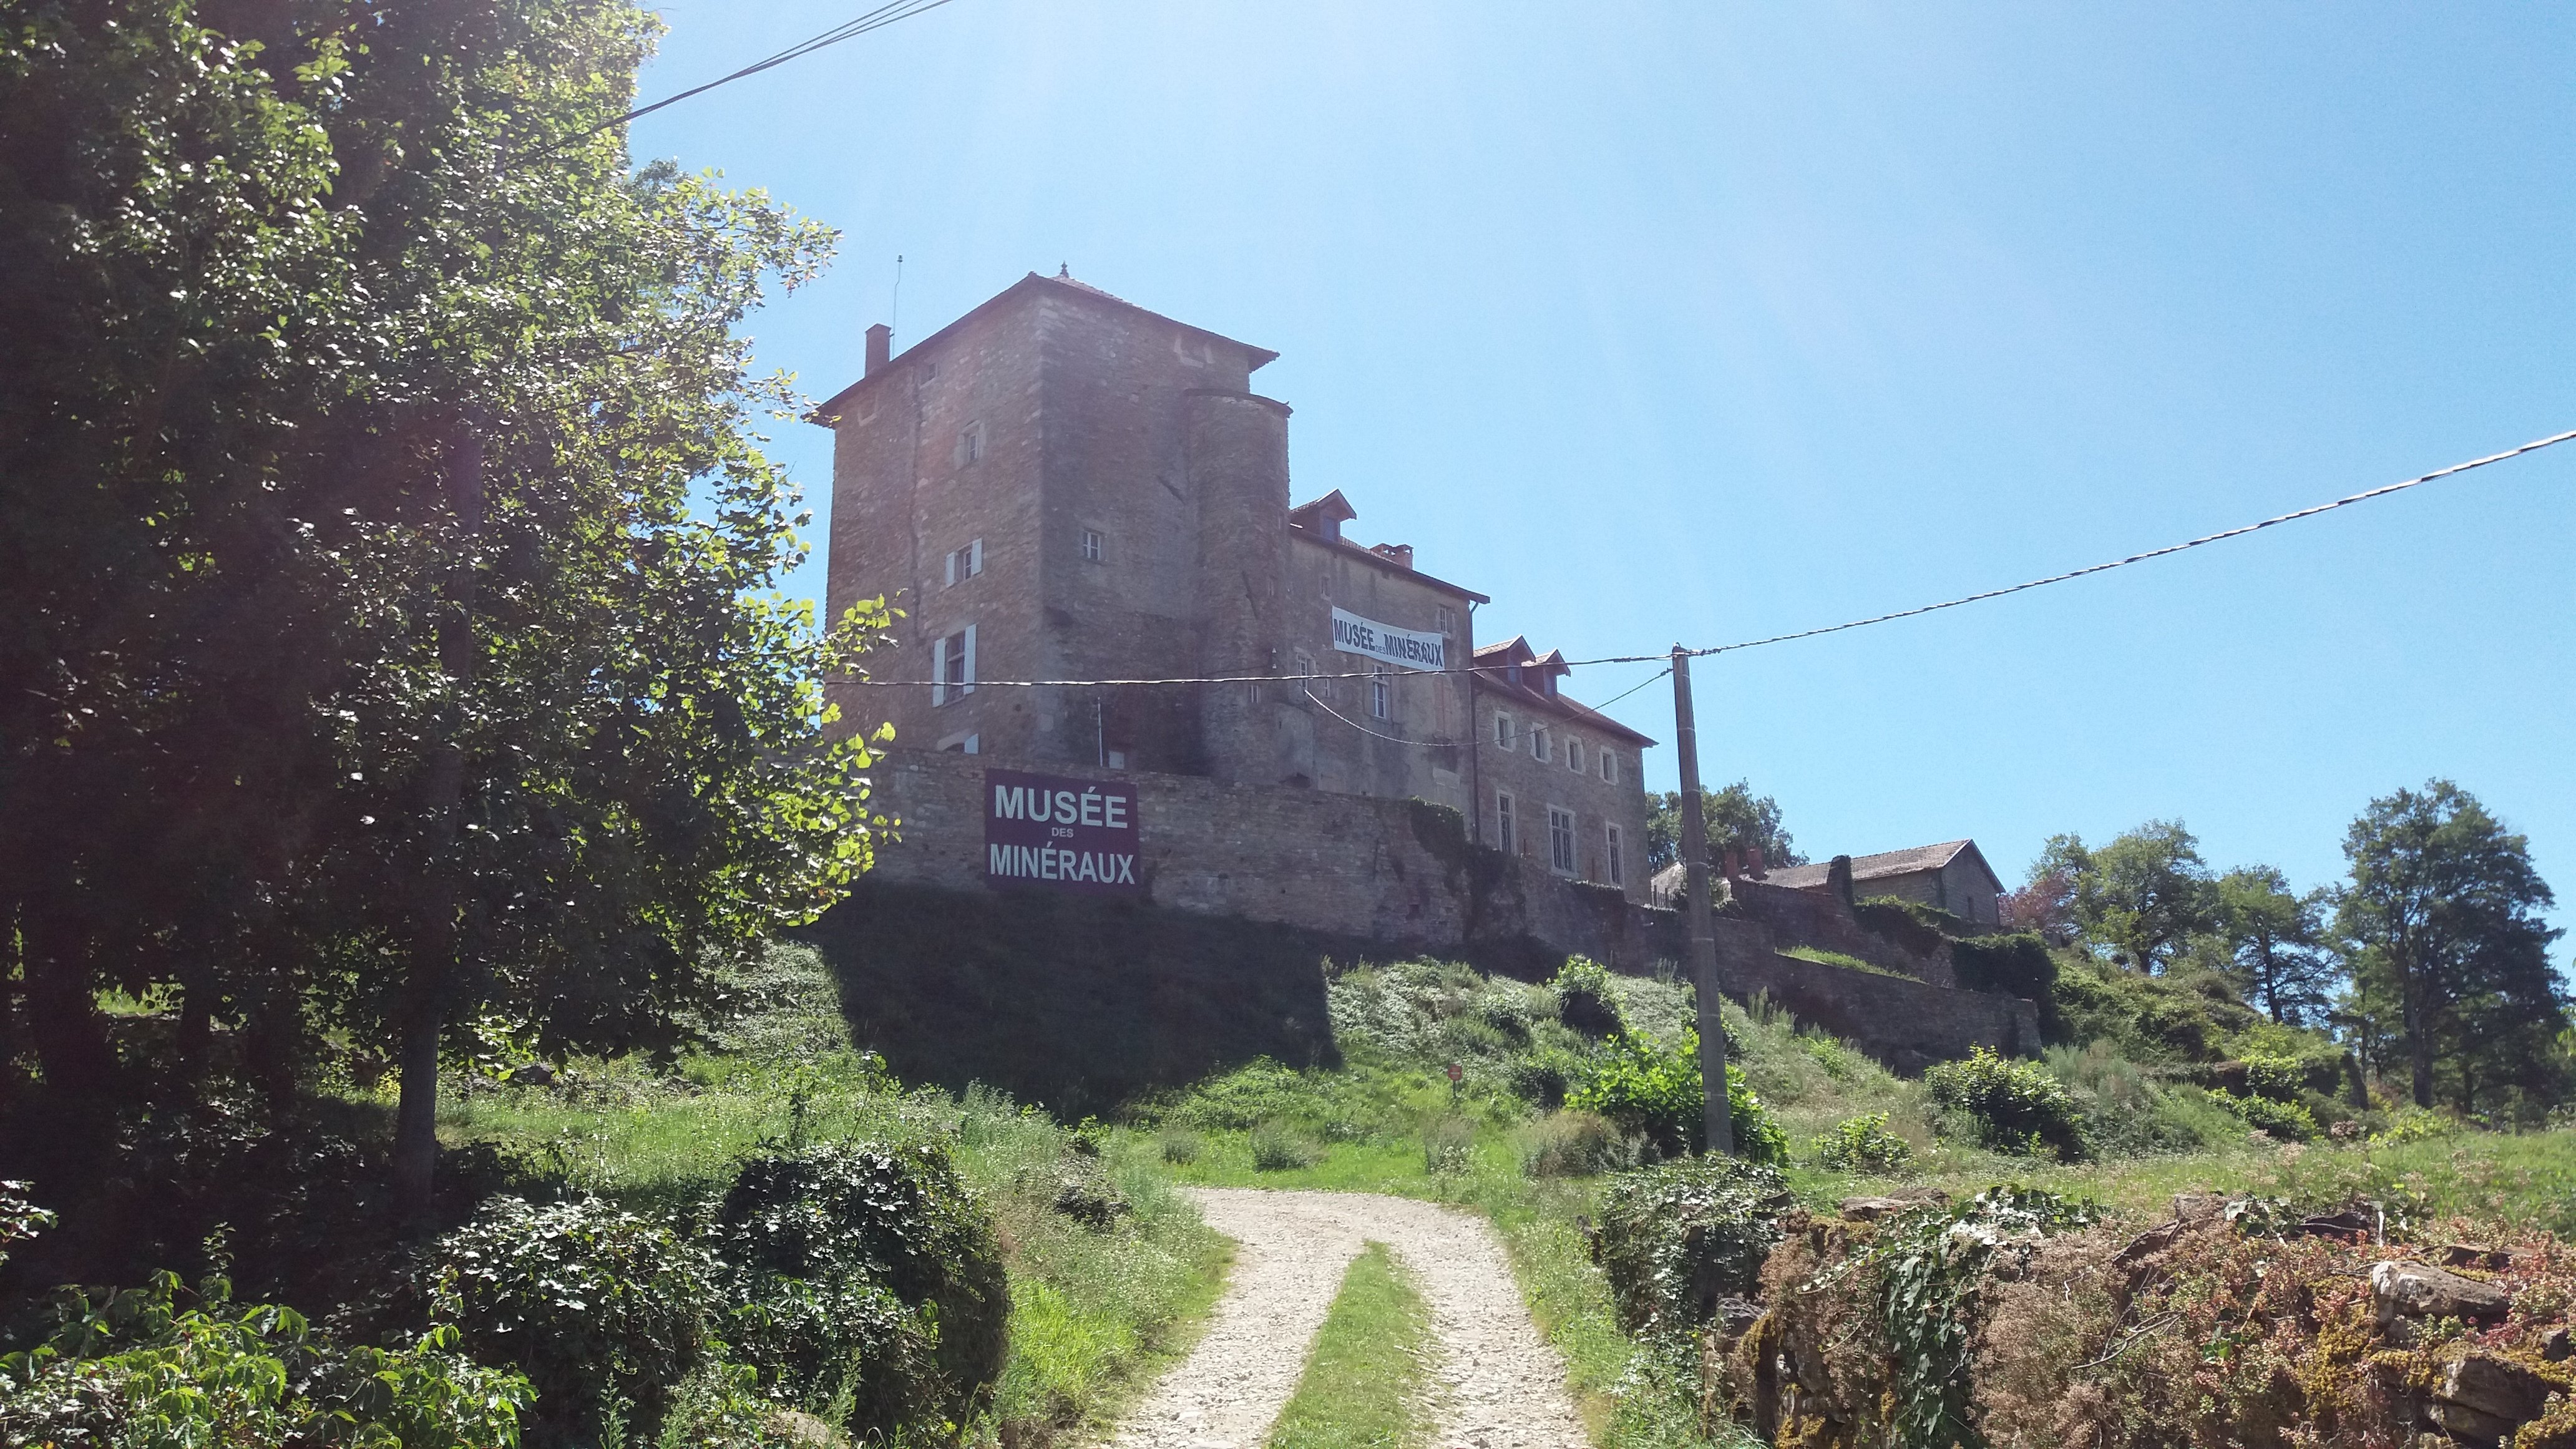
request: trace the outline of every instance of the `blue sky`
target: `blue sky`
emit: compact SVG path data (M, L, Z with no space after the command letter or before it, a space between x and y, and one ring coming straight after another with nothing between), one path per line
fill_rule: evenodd
M1495 596L1478 628L1583 657L1756 637L1934 600L2174 542L2576 426L2576 11L2541 6L1177 4L956 0L952 5L638 122L634 150L761 188L843 233L831 275L754 319L759 358L823 397L855 377L904 255L898 348L1021 276L1058 267L1148 307L1281 352L1255 386L1290 403L1296 492L1347 491L1362 540L1412 542L1422 567ZM1972 835L2013 880L2053 831L2100 840L2152 816L2186 821L2215 867L2270 861L2307 886L2339 875L2341 832L2371 795L2449 775L2525 833L2575 926L2576 443L2562 449L2188 556L1924 619L1701 662L1703 770L1777 796L1800 847L1821 857ZM711 78L855 14L859 2L673 3L646 99ZM782 424L775 450L828 508L828 437ZM1668 741L1670 691L1658 685L1613 712ZM1570 686L1597 701L1652 671L1602 667ZM820 558L793 584L819 594Z

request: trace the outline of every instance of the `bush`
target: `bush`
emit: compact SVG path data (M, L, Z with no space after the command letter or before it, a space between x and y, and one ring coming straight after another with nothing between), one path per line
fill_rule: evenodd
M1287 1171L1312 1167L1320 1158L1320 1152L1314 1143L1292 1129L1274 1122L1262 1122L1252 1128L1249 1144L1255 1169L1266 1171Z
M311 1330L302 1316L280 1306L235 1306L222 1279L208 1279L188 1308L177 1276L165 1272L96 1304L74 1292L58 1305L56 1327L43 1344L0 1360L0 1443L130 1446L400 1445L405 1449L482 1449L519 1442L519 1416L532 1394L524 1376L475 1364L458 1351L461 1336L452 1327L437 1326L409 1349L341 1348Z
M1464 1174L1472 1168L1475 1133L1472 1123L1462 1116L1451 1114L1434 1119L1426 1128L1424 1134L1425 1171L1435 1175Z
M1162 1129L1156 1137L1161 1159L1168 1165L1186 1166L1196 1162L1202 1150L1202 1142L1198 1134L1185 1128L1175 1126Z
M1642 1338L1678 1344L1713 1316L1719 1298L1751 1294L1766 1256L1782 1235L1779 1219L1794 1204L1784 1179L1775 1168L1728 1158L1705 1156L1658 1165L1618 1176L1604 1196L1593 1254L1604 1270L1622 1327Z
M1913 1146L1890 1129L1888 1113L1881 1112L1847 1119L1816 1139L1812 1151L1816 1164L1834 1170L1891 1174L1905 1171L1913 1164Z
M1546 1049L1515 1058L1507 1072L1506 1081L1511 1091L1540 1108L1553 1109L1562 1106L1572 1083L1582 1070L1581 1062L1568 1052L1556 1049Z
M2088 1153L2080 1112L2066 1086L2038 1064L2002 1057L1980 1045L1967 1060L1934 1064L1924 1075L1925 1086L1936 1104L1969 1118L1980 1145L2004 1152L2031 1156L2046 1148L2068 1162L2080 1160Z
M904 1423L963 1421L983 1402L1004 1364L1009 1293L1000 1248L988 1213L958 1182L945 1151L928 1145L901 1150L834 1144L746 1161L721 1203L708 1235L735 1292L737 1344L768 1385L811 1407L847 1400L851 1432L891 1434Z
M1587 957L1570 956L1549 984L1557 999L1559 1019L1568 1027L1589 1037L1607 1037L1622 1030L1622 1020L1606 969Z
M2319 1136L2319 1129L2314 1117L2306 1107L2295 1102L2285 1102L2262 1096L2221 1096L2217 1099L2244 1120L2248 1125L2282 1141L2308 1142Z
M1603 1116L1623 1133L1641 1136L1661 1155L1671 1157L1697 1150L1704 1141L1705 1107L1697 1031L1685 1028L1677 1044L1668 1048L1644 1035L1624 1033L1611 1038L1579 1087L1567 1094L1566 1106ZM1787 1161L1786 1138L1745 1080L1742 1069L1730 1061L1727 1072L1736 1155L1752 1162L1779 1163Z
M2076 1099L2089 1151L2106 1156L2129 1156L2190 1151L2238 1139L2243 1125L2206 1091L2161 1083L2149 1069L2127 1058L2108 1042L2096 1041L2081 1050L2053 1046L2045 1056L2049 1071L2067 1085Z
M2007 995L2032 1000L2042 1010L2044 1031L2055 1025L2054 994L2059 973L2056 959L2036 932L1953 939L1950 953L1955 975L1961 989Z
M1515 1142L1524 1174L1534 1177L1562 1177L1590 1175L1602 1171L1636 1167L1634 1142L1622 1138L1607 1120L1586 1111L1557 1111L1516 1131Z
M715 1299L712 1260L662 1225L589 1198L541 1207L511 1196L488 1202L472 1221L435 1242L422 1266L429 1303L435 1315L455 1324L474 1359L523 1371L538 1397L527 1423L527 1441L536 1446L591 1444L613 1416L646 1439L659 1428L671 1389L709 1357L707 1311Z

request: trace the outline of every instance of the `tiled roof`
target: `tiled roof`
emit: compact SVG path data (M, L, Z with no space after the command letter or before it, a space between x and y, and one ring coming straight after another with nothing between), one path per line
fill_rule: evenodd
M1548 668L1560 671L1564 668L1562 651L1552 651L1546 656L1537 656L1522 635L1474 649L1472 656L1478 689L1536 710L1547 711L1628 740L1642 747L1651 747L1657 741L1561 693L1550 694L1525 683L1512 683L1506 671L1511 664L1520 663L1525 669Z
M1854 882L1941 870L1964 854L2002 888L1972 840L1965 839L1851 858ZM1797 888L1821 887L1828 881L1830 862L1771 869L1763 878L1769 884Z

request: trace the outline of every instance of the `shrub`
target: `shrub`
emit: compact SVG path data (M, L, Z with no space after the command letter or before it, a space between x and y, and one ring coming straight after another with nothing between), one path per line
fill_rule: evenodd
M1937 1104L1969 1118L1979 1144L2001 1151L2031 1156L2046 1148L2066 1161L2080 1160L2088 1153L2080 1112L2065 1085L2038 1064L2002 1057L1980 1045L1967 1060L1934 1064L1925 1074L1926 1089Z
M1424 1134L1425 1171L1435 1175L1467 1173L1473 1166L1474 1129L1472 1123L1462 1116L1451 1114L1434 1119L1426 1128Z
M1698 1148L1704 1140L1705 1106L1697 1032L1686 1028L1672 1048L1639 1034L1623 1033L1610 1039L1579 1087L1567 1094L1567 1107L1599 1114L1624 1133L1641 1136L1663 1156L1678 1156ZM1736 1155L1752 1162L1777 1163L1787 1160L1786 1139L1745 1080L1742 1069L1730 1061L1727 1072Z
M180 1279L166 1272L95 1304L75 1291L59 1304L53 1334L36 1348L0 1358L0 1443L130 1446L399 1445L406 1449L482 1449L519 1443L519 1416L531 1396L527 1380L517 1373L478 1366L458 1351L461 1336L452 1327L437 1326L408 1349L342 1348L312 1331L303 1317L284 1307L234 1305L220 1277L202 1284L195 1306L183 1307Z
M1820 1166L1843 1171L1891 1174L1907 1170L1913 1163L1912 1145L1889 1128L1889 1114L1881 1112L1847 1119L1816 1139L1813 1148L1814 1159Z
M2242 1124L2207 1093L2193 1087L2168 1085L2108 1042L2098 1040L2081 1049L2051 1047L2045 1056L2049 1071L2067 1085L2077 1101L2088 1149L2097 1154L2129 1156L2188 1151L2238 1139Z
M1193 1088L1177 1112L1184 1124L1206 1130L1246 1130L1270 1118L1292 1114L1311 1104L1313 1094L1305 1078L1269 1058L1259 1058Z
M1636 1166L1634 1142L1622 1138L1607 1120L1588 1112L1568 1110L1553 1113L1520 1129L1514 1136L1524 1174L1534 1177L1568 1177Z
M1539 1107L1552 1109L1561 1106L1574 1079L1582 1070L1579 1060L1565 1051L1550 1048L1515 1058L1507 1072L1506 1083L1515 1094Z
M1590 1037L1605 1037L1621 1031L1622 1021L1606 968L1584 956L1569 957L1549 985L1557 997L1559 1019L1568 1027Z
M2309 1142L2319 1136L2319 1128L2312 1114L2306 1107L2295 1102L2285 1102L2262 1096L2221 1096L2217 1098L2250 1126L2282 1141Z
M718 1208L707 1238L723 1261L737 1302L736 1344L768 1383L808 1405L848 1399L851 1431L892 1433L904 1423L963 1421L985 1397L1004 1365L1009 1297L1003 1262L990 1216L957 1180L945 1150L927 1145L900 1150L833 1144L746 1161Z
M1185 1128L1174 1126L1164 1128L1157 1136L1157 1142L1162 1160L1168 1165L1185 1166L1196 1162L1202 1150L1202 1143L1198 1134Z
M1776 1168L1727 1158L1705 1156L1661 1164L1618 1176L1604 1195L1594 1253L1608 1280L1620 1322L1633 1335L1669 1343L1680 1342L1713 1316L1719 1298L1751 1294L1769 1250L1783 1236L1779 1220L1794 1202Z
M2057 962L2040 936L2033 932L1955 939L1950 946L1955 976L1961 989L2007 995L2032 1000L2043 1013L2043 1031L2052 1033L2055 1027L2054 994L2059 974Z
M534 1446L592 1444L612 1415L648 1439L661 1422L670 1389L706 1360L714 1263L701 1251L657 1223L589 1198L540 1207L513 1196L488 1202L472 1221L435 1242L421 1267L432 1312L461 1329L464 1346L478 1360L521 1370L537 1394L526 1435Z
M2459 1123L2439 1113L2408 1104L2392 1114L2386 1127L2370 1135L2369 1142L2374 1145L2391 1145L2445 1135L2459 1130Z
M1254 1166L1261 1171L1287 1171L1312 1167L1320 1158L1319 1148L1304 1136L1281 1124L1265 1121L1252 1128L1249 1145Z

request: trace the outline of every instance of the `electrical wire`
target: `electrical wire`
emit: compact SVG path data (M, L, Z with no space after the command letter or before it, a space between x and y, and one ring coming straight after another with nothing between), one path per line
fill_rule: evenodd
M1564 661L1566 669L1596 665L1665 662L1676 652L1696 658L1808 639L1924 615L2053 585L2168 556L2338 510L2575 440L2576 430L2568 430L2398 482L2190 540L2024 582L1925 605L1794 632L1712 646ZM975 680L970 687L1088 687L1321 681L1370 677L1387 672L1383 667L1345 672L1087 680ZM1508 665L1474 665L1405 671L1416 674L1474 674L1493 677ZM841 682L863 686L927 688L937 682L853 677Z
M890 0L886 4L770 56L720 78L664 98L511 158L508 164L513 166L548 155L585 139L712 90L944 5L951 0Z

